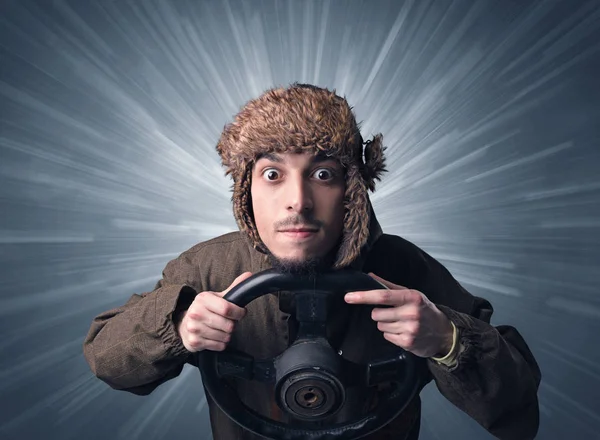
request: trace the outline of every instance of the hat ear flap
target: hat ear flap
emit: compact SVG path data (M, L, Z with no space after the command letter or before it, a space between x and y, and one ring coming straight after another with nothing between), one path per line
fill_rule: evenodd
M375 190L375 180L381 180L381 176L385 171L386 173L384 152L386 149L383 145L382 139L383 135L379 134L374 136L372 140L366 142L364 150L364 164L362 168L362 175L368 189L372 192Z
M246 233L246 236L255 249L262 253L266 253L266 248L261 240L255 223L252 206L251 189L253 163L250 161L240 175L234 178L234 189L232 197L234 216L240 230Z
M361 177L360 171L356 165L352 165L348 170L346 178L345 205L346 209L343 228L342 241L338 250L336 261L333 268L337 270L350 265L360 254L362 248L369 238L370 206L366 184Z

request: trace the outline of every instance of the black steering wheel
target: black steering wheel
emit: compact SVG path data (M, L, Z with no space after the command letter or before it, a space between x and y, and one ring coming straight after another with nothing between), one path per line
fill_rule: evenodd
M278 291L294 292L296 318L299 324L297 337L285 351L271 359L256 359L245 353L228 349L221 352L205 350L196 354L204 386L219 408L240 426L263 437L286 440L342 440L357 439L380 429L400 414L420 389L419 358L399 348L385 359L374 359L363 365L346 359L336 352L327 339L328 296L350 292L387 288L363 272L345 270L326 273L311 277L282 274L271 269L253 275L233 288L223 298L241 307L266 294ZM294 422L285 424L259 414L243 403L233 388L224 379L226 375L274 384L276 402L283 412L292 416ZM371 387L385 382L393 385L379 395L376 407L359 419L323 428L323 421L336 414L344 404L346 387Z

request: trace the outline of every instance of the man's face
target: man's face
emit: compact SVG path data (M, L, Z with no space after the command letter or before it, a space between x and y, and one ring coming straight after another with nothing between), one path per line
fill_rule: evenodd
M263 242L277 260L292 264L301 264L309 260L322 258L332 250L340 238L343 230L345 181L343 168L337 160L323 156L317 156L306 153L274 153L264 155L258 159L253 168L251 188L252 203L256 227Z

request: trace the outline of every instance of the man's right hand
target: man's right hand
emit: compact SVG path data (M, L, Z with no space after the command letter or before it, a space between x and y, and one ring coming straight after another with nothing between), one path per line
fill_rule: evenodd
M236 278L228 288L222 292L205 291L198 294L177 325L177 330L186 349L191 352L196 352L204 350L223 351L229 342L236 323L246 315L246 309L238 306L222 298L234 287L251 276L252 272L245 272Z

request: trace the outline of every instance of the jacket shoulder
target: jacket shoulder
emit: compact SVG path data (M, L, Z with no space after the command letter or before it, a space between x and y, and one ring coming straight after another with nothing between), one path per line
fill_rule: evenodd
M186 254L190 255L217 249L220 247L231 246L247 247L248 246L247 242L240 231L235 231L218 236L211 239L200 242L185 251L182 255Z
M229 267L234 266L243 259L249 263L252 258L254 251L240 231L229 233L198 243L182 253L177 259L189 262L205 271L212 266L218 266Z
M175 261L182 262L188 267L196 282L203 290L220 291L226 288L236 277L245 272L254 272L258 265L258 253L250 245L241 231L229 233L198 243L182 253Z

